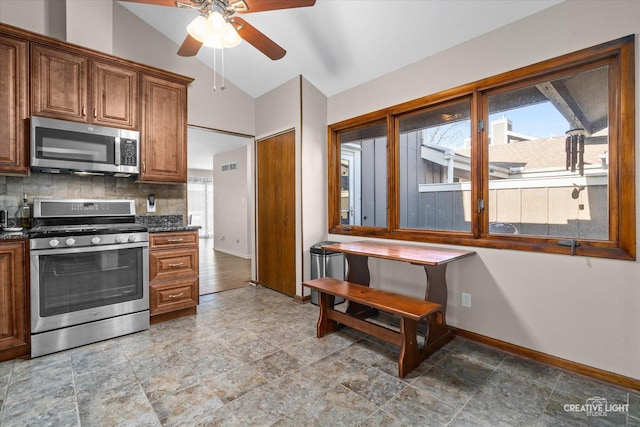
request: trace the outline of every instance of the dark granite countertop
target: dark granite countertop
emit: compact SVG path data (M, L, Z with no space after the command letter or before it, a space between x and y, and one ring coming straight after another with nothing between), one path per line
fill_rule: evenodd
M179 226L175 225L169 225L167 226L149 226L148 229L149 233L168 232L187 231L198 230L202 227L198 226L187 226L183 225Z
M202 226L188 225L183 225L183 215L160 215L156 216L136 216L136 223L142 224L147 226L150 233L188 231L199 230ZM28 230L25 229L15 232L0 231L0 241L25 239L29 238L28 234Z
M0 234L0 241L15 240L25 239L29 238L25 230L20 230L22 231L15 232L11 232L1 231Z
M182 215L149 215L147 216L136 216L136 223L142 224L147 226L150 233L167 232L186 231L197 230L201 228L200 226L184 225Z

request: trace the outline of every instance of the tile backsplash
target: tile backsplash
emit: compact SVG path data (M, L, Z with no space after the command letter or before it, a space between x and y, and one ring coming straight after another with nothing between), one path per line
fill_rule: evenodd
M14 218L15 214L25 192L30 204L36 198L116 199L114 198L132 199L136 201L136 215L146 215L146 202L149 194L156 194L156 212L148 215L181 215L183 219L187 217L187 184L178 184L174 185L139 183L126 178L117 178L105 176L83 176L51 174L34 172L28 177L0 176L0 209L6 209L10 218Z

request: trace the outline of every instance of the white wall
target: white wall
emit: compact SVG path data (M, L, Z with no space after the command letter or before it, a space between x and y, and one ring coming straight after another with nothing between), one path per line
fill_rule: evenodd
M0 3L0 22L1 22L38 33L52 36L61 39L65 38L64 30L53 33L51 26L51 17L49 11L50 5L55 4L53 0L33 0L28 3L28 7L25 7L25 2L22 0L2 0ZM64 8L65 5L64 0L57 0L55 3ZM61 30L60 25L56 29Z
M252 216L250 199L252 194L250 183L247 178L250 165L248 161L251 146L246 146L235 150L219 154L213 157L214 213L214 249L236 256L251 258L251 242L249 229ZM221 165L230 163L237 163L237 170L222 172Z
M325 240L328 217L326 202L328 190L327 159L327 131L326 122L327 98L305 78L302 78L302 141L301 145L302 171L302 189L301 193L302 215L302 246L303 280L310 279L310 246L320 241ZM299 285L297 295L310 295L310 290ZM316 224L325 224L325 228L318 228Z
M640 266L638 262L622 261L516 251L476 248L477 255L452 264L448 269L449 294L447 320L454 326L551 355L640 380ZM568 1L370 82L333 96L328 101L328 122L332 123L514 69L631 34L636 34L636 73L640 68L638 64L638 34L640 30L640 1ZM372 282L382 287L394 287L417 296L424 295L425 271L415 266L395 262L371 260ZM462 308L460 302L462 292L472 293L472 308ZM640 101L636 83L636 115L640 114ZM329 239L345 240L344 236L329 235ZM636 116L636 142L640 130ZM640 188L637 172L636 186Z
M260 144L258 140L293 129L295 133L295 153L296 159L295 178L296 234L296 254L301 254L303 249L302 242L301 189L301 77L296 77L256 99L256 144ZM302 256L296 256L296 295L302 295ZM256 203L256 213L261 208Z
M67 42L85 46L108 54L113 54L113 3L102 1L104 0L66 0L66 38Z

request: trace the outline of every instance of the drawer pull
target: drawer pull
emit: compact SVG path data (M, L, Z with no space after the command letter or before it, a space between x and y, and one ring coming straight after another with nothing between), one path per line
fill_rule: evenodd
M182 242L185 240L182 238L175 238L171 239L166 240L171 243L177 243Z
M182 293L171 295L169 295L169 298L172 299L179 298L184 296L184 292L180 292Z
M181 262L180 263L168 264L168 267L171 268L176 268L183 267L185 263Z

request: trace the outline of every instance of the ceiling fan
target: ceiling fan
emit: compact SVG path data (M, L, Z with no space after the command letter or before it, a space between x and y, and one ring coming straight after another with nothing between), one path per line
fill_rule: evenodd
M120 0L132 2L191 9L197 10L200 14L187 28L188 34L178 51L178 55L185 56L195 56L203 45L216 48L232 47L238 44L242 38L272 60L281 59L286 54L286 50L241 18L236 16L237 14L313 6L316 0L186 0L182 1L168 0Z

